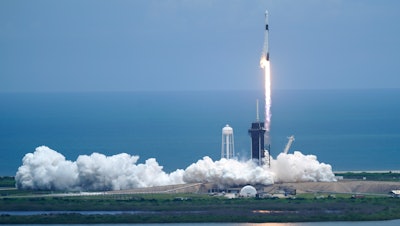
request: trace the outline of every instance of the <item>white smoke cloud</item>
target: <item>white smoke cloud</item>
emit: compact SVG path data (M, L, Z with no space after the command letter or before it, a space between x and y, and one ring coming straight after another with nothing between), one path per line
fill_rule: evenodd
M221 185L232 185L255 184L265 184L265 185L274 183L273 179L274 175L273 172L267 170L261 167L256 165L253 161L242 162L232 159L223 159L214 162L210 157L204 157L203 159L189 166L185 171L183 178L184 181L189 183L198 182L206 182L213 183Z
M149 159L143 164L137 164L139 157L123 153L118 155L108 156L98 153L94 153L89 156L85 155L79 156L76 162L67 161L63 155L45 146L41 146L36 149L34 153L29 153L24 156L22 166L19 168L15 178L18 188L25 189L41 189L64 190L116 190L174 184L183 184L182 178L183 170L178 170L170 174L165 173L155 159Z
M77 186L78 174L76 163L66 160L64 156L59 153L44 146L36 148L36 152L26 154L23 159L23 165L18 170L16 177L17 187L28 189L40 189L63 190L73 189Z
M153 157L141 164L137 163L139 157L124 153L111 156L95 153L89 155L82 155L74 162L66 160L63 155L45 146L39 146L34 153L25 154L22 165L18 170L16 176L17 187L23 189L45 189L71 191L76 190L84 191L117 190L165 185L200 182L231 186L249 184L262 184L266 185L278 182L323 181L334 181L335 179L330 165L318 162L314 155L304 155L299 152L292 154L280 154L276 160L272 160L271 167L265 166L258 166L252 161L242 162L232 159L223 159L216 161L207 156L186 168L185 170L179 169L171 173L166 173Z
M303 155L300 151L296 151L292 154L288 154L282 153L278 155L276 160L272 160L271 166L271 170L275 172L276 176L276 182L305 182L310 181L314 182L319 181L325 182L336 181L335 177L329 164L319 163L315 155Z

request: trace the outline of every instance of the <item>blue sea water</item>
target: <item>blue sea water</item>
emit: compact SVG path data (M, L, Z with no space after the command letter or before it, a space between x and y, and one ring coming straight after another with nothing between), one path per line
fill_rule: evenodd
M235 150L241 160L250 156L250 140L247 131L256 114L255 99L263 99L263 91L196 91L164 92L73 93L0 93L0 175L15 175L25 153L33 152L37 146L45 145L63 154L69 160L74 161L80 155L96 152L111 155L123 152L140 156L140 163L153 156L168 173L178 168L185 168L205 155L219 160L221 147L221 130L227 123L233 127L235 139ZM279 90L273 92L272 102L271 147L273 157L282 151L287 141L287 136L294 135L296 139L290 151L299 150L305 154L315 154L321 162L331 164L334 170L398 170L400 155L400 89L383 89L381 90Z

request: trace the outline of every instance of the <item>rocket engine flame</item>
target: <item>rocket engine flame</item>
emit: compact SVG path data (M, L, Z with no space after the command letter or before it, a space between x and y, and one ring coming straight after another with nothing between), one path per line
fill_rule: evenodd
M271 105L271 79L270 66L270 62L267 60L265 55L263 54L260 61L260 67L265 70L264 71L265 87L264 86L265 92L265 121L264 126L266 130L266 142L269 142L269 135L271 119L271 109L270 111Z
M265 68L268 61L267 62L265 54L262 54L260 61L260 68L264 69Z

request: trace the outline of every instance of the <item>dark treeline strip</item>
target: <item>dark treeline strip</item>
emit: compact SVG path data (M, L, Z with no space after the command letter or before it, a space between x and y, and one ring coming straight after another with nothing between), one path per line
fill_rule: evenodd
M0 179L0 187L15 187L15 178L10 176L1 176Z
M389 171L387 172L378 173L362 172L357 172L335 173L336 176L343 176L344 179L361 180L380 181L400 181L400 173L394 173Z

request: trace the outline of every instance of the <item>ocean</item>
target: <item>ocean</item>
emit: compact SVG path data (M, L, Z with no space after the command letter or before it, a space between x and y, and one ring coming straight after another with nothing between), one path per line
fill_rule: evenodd
M36 147L45 145L63 154L68 160L75 161L79 155L96 152L111 155L123 152L140 156L139 163L149 158L156 158L165 171L170 172L178 168L183 169L205 156L209 156L216 161L221 156L221 130L227 123L234 129L235 151L239 159L248 159L250 155L250 138L247 131L256 117L256 99L263 103L263 91L168 91L152 92L144 92L43 93L0 93L0 175L15 175L26 153L34 152ZM330 164L334 171L359 170L399 170L400 148L400 89L376 89L374 90L277 90L272 92L271 147L272 156L276 157L283 150L289 135L295 135L295 140L289 152L298 150L305 154L316 155L319 161Z

